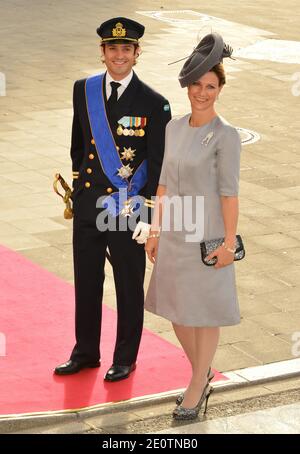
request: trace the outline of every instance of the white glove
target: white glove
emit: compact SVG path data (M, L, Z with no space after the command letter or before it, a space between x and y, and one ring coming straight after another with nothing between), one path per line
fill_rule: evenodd
M142 244L146 243L147 239L148 238L151 225L147 223L140 221L139 221L136 227L132 236L133 237L131 238L136 240L138 244Z

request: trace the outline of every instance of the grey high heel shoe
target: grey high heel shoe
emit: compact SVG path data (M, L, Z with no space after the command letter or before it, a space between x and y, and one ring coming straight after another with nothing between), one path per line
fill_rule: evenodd
M204 411L203 415L204 414L206 413L208 404L208 400L214 389L207 383L205 387L198 403L195 407L191 408L185 408L180 405L176 407L174 411L173 412L173 418L176 420L192 420L197 418L199 414L201 408L204 402L205 402Z
M207 375L207 382L210 383L212 379L213 379L215 375L213 371L212 372L211 368L210 366ZM183 392L177 397L176 401L176 405L181 405L184 399L184 392Z

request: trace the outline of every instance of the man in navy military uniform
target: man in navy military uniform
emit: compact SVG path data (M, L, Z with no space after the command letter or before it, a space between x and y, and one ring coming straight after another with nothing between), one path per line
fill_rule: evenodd
M163 158L165 127L171 117L170 107L167 100L141 81L132 69L140 53L139 40L144 34L144 26L130 19L119 17L104 22L96 31L101 38L101 54L107 69L106 73L75 82L73 98L74 110L71 151L73 174L73 209L74 213L73 236L76 313L75 319L76 331L76 343L69 361L55 368L55 373L59 375L73 374L84 368L100 367L100 341L105 255L108 247L113 270L117 301L117 335L112 366L105 375L106 381L115 381L127 378L135 368L143 324L145 258L144 243L148 235L151 220L144 217L153 207L154 203L151 199L156 193ZM116 202L116 219L128 219L134 210L129 203L135 196L142 197L141 214L133 234L130 229L105 230L96 225L96 218L101 211L96 204L98 197L109 196ZM116 201L121 190L127 190L128 196L124 204Z

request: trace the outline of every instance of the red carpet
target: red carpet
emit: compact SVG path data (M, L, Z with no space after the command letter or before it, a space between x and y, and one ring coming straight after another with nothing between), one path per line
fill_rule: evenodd
M102 353L102 365L100 369L89 369L72 376L56 377L52 372L56 365L67 360L74 343L74 314L73 287L54 275L34 264L19 254L0 246L0 368L0 415L6 415L68 409L77 409L107 402L112 402L183 388L187 382L189 374L189 367L180 349L147 330L144 330L137 368L129 379L116 383L104 383L103 376L111 362L115 338L116 316L114 311L104 307L101 349ZM216 374L216 379L227 378L220 374Z

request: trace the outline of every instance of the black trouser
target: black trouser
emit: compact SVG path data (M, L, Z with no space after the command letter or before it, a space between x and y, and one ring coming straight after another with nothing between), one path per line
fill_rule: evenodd
M101 357L99 348L101 329L103 290L104 278L105 253L108 246L111 257L117 298L117 311L118 315L116 344L114 352L113 363L121 365L129 365L135 362L139 347L143 327L144 295L143 287L145 271L145 253L143 245L139 245L132 238L132 231L99 231L96 226L96 217L99 212L95 207L97 197L84 191L76 197L73 205L74 211L73 238L75 291L76 312L75 316L76 336L76 343L71 356L72 360L85 361L96 361Z

